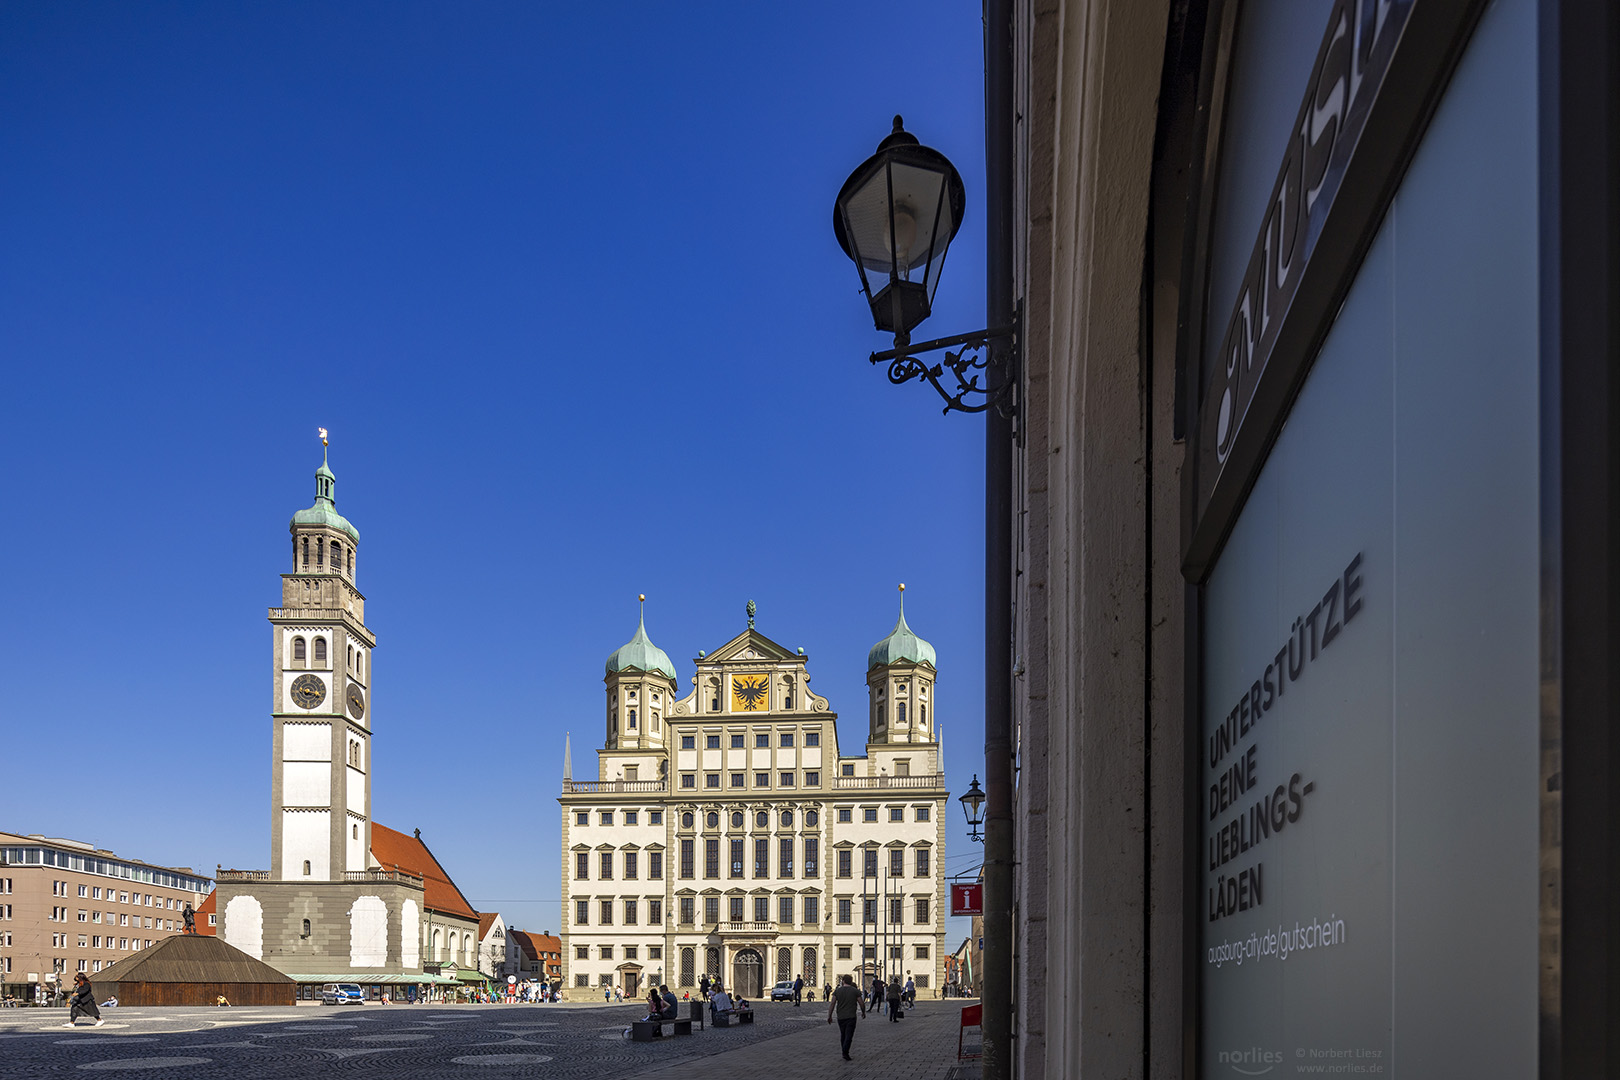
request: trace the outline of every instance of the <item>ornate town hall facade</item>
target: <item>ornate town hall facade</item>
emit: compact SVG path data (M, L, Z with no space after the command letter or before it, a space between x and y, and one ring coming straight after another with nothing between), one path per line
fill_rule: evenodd
M900 619L868 655L869 718L865 756L841 756L830 702L809 690L805 654L788 650L755 631L751 603L747 630L712 653L698 653L692 693L678 698L676 672L667 654L648 639L643 621L632 640L606 660L606 733L595 780L573 780L570 753L562 793L563 981L575 999L616 985L631 997L662 981L680 994L707 973L746 997L762 996L774 982L800 977L816 989L846 974L912 977L921 997L936 994L943 978L945 790L934 707L935 651Z

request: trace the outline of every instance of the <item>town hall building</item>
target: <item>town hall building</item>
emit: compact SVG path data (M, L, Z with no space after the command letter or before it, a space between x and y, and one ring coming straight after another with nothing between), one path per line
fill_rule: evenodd
M679 697L676 671L667 654L648 639L644 618L630 641L606 659L604 738L594 779L573 780L569 747L562 792L563 983L575 1000L616 986L631 998L662 982L681 994L709 975L748 999L763 996L775 982L800 978L817 990L845 975L913 978L919 997L934 996L943 982L946 792L934 702L935 649L909 629L902 608L894 629L868 655L868 730L864 756L842 756L831 703L810 690L804 650L790 651L755 630L752 602L746 630L713 652L697 654L691 692Z

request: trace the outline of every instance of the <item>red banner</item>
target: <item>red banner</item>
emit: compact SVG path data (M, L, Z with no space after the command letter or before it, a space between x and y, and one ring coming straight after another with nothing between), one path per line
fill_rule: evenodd
M983 883L953 884L951 886L951 916L968 915L983 915Z

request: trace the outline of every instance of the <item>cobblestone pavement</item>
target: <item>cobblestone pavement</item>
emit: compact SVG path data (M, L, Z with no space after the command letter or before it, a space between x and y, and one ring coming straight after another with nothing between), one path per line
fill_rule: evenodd
M826 1006L760 1004L756 1024L695 1031L693 1036L636 1044L624 1036L625 1027L645 1013L642 1005L381 1006L250 1008L110 1008L102 1010L106 1023L97 1029L81 1018L77 1029L65 1029L66 1009L0 1010L0 1079L137 1076L151 1080L298 1080L308 1077L373 1076L390 1080L544 1078L563 1080L759 1076L768 1070L771 1080L829 1076L889 1080L947 1080L955 1063L958 1003L924 1002L901 1023L869 1020L857 1030L851 1063L839 1059L836 1029L825 1024Z

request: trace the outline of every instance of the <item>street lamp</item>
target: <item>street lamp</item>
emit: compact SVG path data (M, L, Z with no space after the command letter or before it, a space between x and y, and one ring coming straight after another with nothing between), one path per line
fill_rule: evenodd
M976 773L968 790L960 799L970 830L970 840L983 842L983 836L977 829L983 821L982 810L985 799L985 795L979 784Z
M889 380L896 385L920 376L930 382L946 403L944 411L980 412L1001 401L1014 383L1010 372L995 386L981 385L981 375L991 358L978 356L993 340L1008 339L1017 350L1016 316L1012 324L912 345L910 332L930 315L949 245L961 226L965 205L964 187L958 171L942 153L925 146L903 128L903 118L897 115L891 132L845 182L836 199L833 220L835 236L847 256L854 262L876 329L893 334L895 349L871 354L871 363L889 362ZM958 346L940 362L929 365L917 355ZM949 368L956 384L949 390L940 381Z

